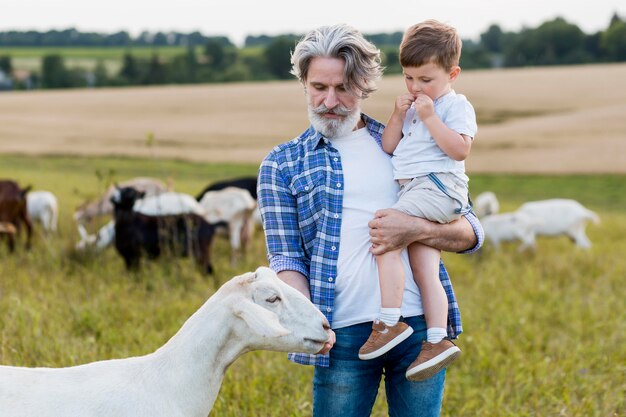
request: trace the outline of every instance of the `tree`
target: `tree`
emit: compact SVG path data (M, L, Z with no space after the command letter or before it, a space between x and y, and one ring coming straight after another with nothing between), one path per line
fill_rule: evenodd
M132 84L136 84L139 80L140 76L140 72L136 61L134 57L129 51L124 54L122 67L120 70L119 76L124 79L127 83Z
M65 88L70 86L69 76L62 57L56 54L54 55L47 55L42 58L42 74L41 83L43 88Z
M488 30L480 35L480 42L484 48L490 52L497 53L501 53L503 49L505 36L501 29L498 25L492 24L494 25L489 26Z
M278 36L264 49L264 56L266 60L268 69L272 74L280 79L286 79L290 78L291 62L291 50L294 48L295 44L292 38L284 36Z
M225 64L225 57L226 55L224 46L218 41L213 39L209 39L206 43L204 48L204 52L207 59L209 67L219 70L224 68Z
M149 63L146 75L143 81L144 84L162 84L166 82L166 78L165 69L163 64L160 60L158 54L153 53Z
M601 35L601 46L610 60L615 61L626 61L626 22L622 21L612 23L610 27Z
M99 87L104 86L108 84L108 74L105 66L103 61L102 60L98 60L95 69L94 67L94 71L93 75L95 79L95 86Z
M0 56L0 70L1 70L6 74L10 76L13 70L12 61L11 56L7 55L2 55L4 56Z

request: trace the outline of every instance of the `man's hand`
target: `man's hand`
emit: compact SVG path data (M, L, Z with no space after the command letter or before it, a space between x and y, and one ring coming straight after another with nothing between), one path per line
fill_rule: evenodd
M331 350L334 345L336 341L336 336L333 330L332 329L328 329L329 338L327 342L323 345L325 346L316 354L326 354Z
M420 229L425 231L431 224L429 221L416 217L410 216L395 209L378 210L375 214L375 218L368 223L370 230L370 239L373 244L369 251L375 255L380 255L392 250L401 249L418 240L419 240Z

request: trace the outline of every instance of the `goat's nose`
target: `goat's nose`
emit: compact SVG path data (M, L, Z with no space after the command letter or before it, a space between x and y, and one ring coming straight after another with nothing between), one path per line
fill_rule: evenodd
M327 331L330 330L330 325L327 319L325 317L322 324L324 329L325 330Z

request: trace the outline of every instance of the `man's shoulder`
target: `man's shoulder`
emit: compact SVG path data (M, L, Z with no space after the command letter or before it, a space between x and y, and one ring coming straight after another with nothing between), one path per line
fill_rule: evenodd
M312 127L310 127L298 136L290 140L275 146L264 159L266 160L278 162L288 161L292 161L296 159L304 153L307 142L314 139L315 131Z

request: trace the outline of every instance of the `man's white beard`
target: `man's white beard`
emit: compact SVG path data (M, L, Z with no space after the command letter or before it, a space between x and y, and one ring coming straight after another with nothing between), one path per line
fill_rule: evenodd
M323 104L315 108L309 101L308 110L309 119L313 127L325 137L330 139L342 137L348 135L356 127L360 117L360 109L358 106L351 110L342 106L338 106L330 110ZM330 119L323 116L327 113L332 113L345 117L342 119Z

